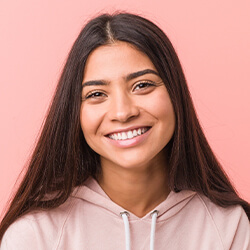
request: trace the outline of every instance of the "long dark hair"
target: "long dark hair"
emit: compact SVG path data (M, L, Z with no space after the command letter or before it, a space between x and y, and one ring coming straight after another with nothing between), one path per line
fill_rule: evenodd
M95 177L100 170L99 156L89 147L84 138L80 124L81 88L85 64L90 53L97 47L117 41L124 41L133 45L148 56L155 66L167 89L173 104L176 120L176 125L173 137L167 146L168 160L168 184L170 189L176 192L186 189L193 190L203 194L216 204L225 207L238 204L244 208L249 219L250 216L250 207L248 203L239 197L221 167L211 149L205 137L197 118L184 75L177 55L170 41L161 29L148 20L140 16L127 13L117 13L112 15L106 14L101 15L89 21L80 33L71 50L59 81L39 139L29 163L28 169L0 225L0 240L8 226L21 216L36 209L47 209L56 207L66 201L75 186L81 185L89 176Z

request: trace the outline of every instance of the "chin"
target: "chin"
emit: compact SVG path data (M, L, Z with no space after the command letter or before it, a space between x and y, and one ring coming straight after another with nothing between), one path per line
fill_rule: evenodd
M125 169L131 170L135 169L134 170L144 169L150 166L151 166L157 162L159 162L154 158L157 158L151 155L151 156L140 157L141 154L137 154L133 156L129 156L123 157L119 156L119 161L117 161L117 158L112 161L111 159L102 159L102 165L109 164Z

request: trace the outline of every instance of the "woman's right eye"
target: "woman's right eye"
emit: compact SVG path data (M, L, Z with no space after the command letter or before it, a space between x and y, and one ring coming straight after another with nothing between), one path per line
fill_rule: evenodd
M107 95L102 92L98 91L94 92L92 92L86 95L84 99L86 100L87 99L95 99L103 97L107 97L105 96Z

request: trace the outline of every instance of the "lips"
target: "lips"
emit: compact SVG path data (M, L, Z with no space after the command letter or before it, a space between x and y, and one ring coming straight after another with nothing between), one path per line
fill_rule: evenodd
M145 126L147 127L139 127L132 129L116 132L111 133L107 135L106 136L113 140L118 141L131 139L139 136L147 132L151 127Z

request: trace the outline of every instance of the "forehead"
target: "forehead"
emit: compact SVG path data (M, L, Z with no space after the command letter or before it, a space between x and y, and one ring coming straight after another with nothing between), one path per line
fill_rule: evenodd
M129 73L138 71L148 69L156 70L152 62L146 54L142 52L137 49L132 45L128 43L118 41L118 42L111 44L101 46L95 49L89 56L86 62L84 73L84 77L83 81L92 80L99 78L101 79L106 78L119 78L129 74Z

